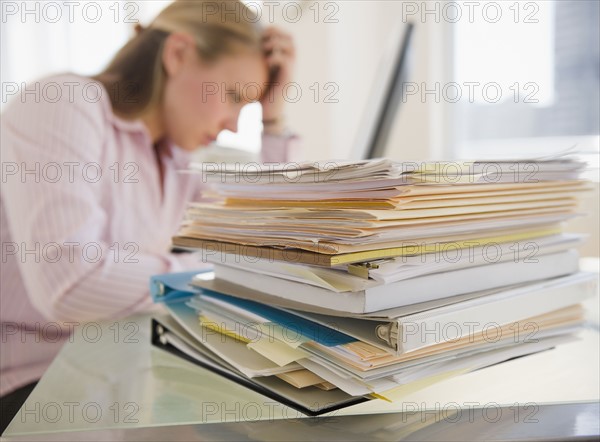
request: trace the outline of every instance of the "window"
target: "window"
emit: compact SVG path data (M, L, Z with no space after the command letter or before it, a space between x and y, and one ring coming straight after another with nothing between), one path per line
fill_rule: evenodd
M456 83L462 86L462 96L459 103L452 107L451 125L454 151L457 156L470 158L491 155L517 156L543 154L568 148L575 144L583 153L592 155L597 163L600 126L600 108L599 1L569 1L501 2L501 20L493 14L472 21L462 20L452 25L454 45L453 73Z

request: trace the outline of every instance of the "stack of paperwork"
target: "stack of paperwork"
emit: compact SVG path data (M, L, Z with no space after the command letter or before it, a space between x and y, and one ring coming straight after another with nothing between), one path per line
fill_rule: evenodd
M236 381L311 415L319 414L368 399L397 400L410 391L449 377L548 349L571 339L583 320L582 301L597 292L596 276L579 271L576 247L584 241L584 236L563 232L564 222L577 215L577 197L590 187L579 177L585 165L566 156L535 160L444 163L401 163L385 160L256 166L252 168L194 166L188 173L201 173L214 189L211 202L191 202L174 245L199 252L203 261L214 263L214 273L184 277L189 295L167 305L172 315L156 319L155 344L212 369ZM165 282L158 275L152 284Z

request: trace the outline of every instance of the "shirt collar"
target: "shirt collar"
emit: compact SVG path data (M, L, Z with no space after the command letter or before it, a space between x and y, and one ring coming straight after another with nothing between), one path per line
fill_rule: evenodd
M186 169L188 168L193 156L193 153L183 149L171 142L167 142L170 155L172 160L174 164L177 169Z
M108 94L102 94L106 98L102 100L105 112L108 119L115 127L121 131L136 133L141 133L146 138L149 145L153 145L148 129L140 119L132 120L126 120L116 115L113 110ZM170 140L166 139L159 144L158 148L161 155L172 160L177 169L187 169L192 158L192 153L184 150L179 147Z

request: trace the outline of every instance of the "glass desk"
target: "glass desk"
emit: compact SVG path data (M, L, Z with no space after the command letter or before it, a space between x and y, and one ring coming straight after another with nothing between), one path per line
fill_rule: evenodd
M407 391L403 402L391 403L380 400L369 401L317 418L308 418L296 411L202 368L152 347L150 343L150 315L144 315L100 324L85 334L75 329L73 341L65 345L3 435L2 440L321 440L478 440L492 438L496 440L565 440L571 438L597 440L600 391L600 336L598 332L598 298L589 301L586 307L592 314L591 322L579 335L580 339L542 353L510 361L440 382L416 391Z

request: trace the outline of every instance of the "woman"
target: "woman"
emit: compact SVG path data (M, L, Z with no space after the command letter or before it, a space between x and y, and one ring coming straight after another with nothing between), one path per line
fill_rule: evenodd
M12 102L2 117L3 180L1 202L3 258L1 292L2 349L0 394L3 398L3 422L13 407L13 414L71 333L80 333L79 323L122 317L152 307L147 290L149 275L200 268L199 260L191 255L169 253L170 238L176 231L187 201L197 198L199 183L194 176L176 173L187 166L192 150L213 140L222 129L235 131L241 106L259 98L263 106L263 161L286 161L293 137L285 134L282 119L283 102L282 87L289 82L295 55L291 37L275 28L260 29L252 12L239 1L174 1L146 29L138 28L137 35L122 48L105 71L92 78L69 75L54 76L27 88L28 92ZM205 14L209 2L212 14Z

